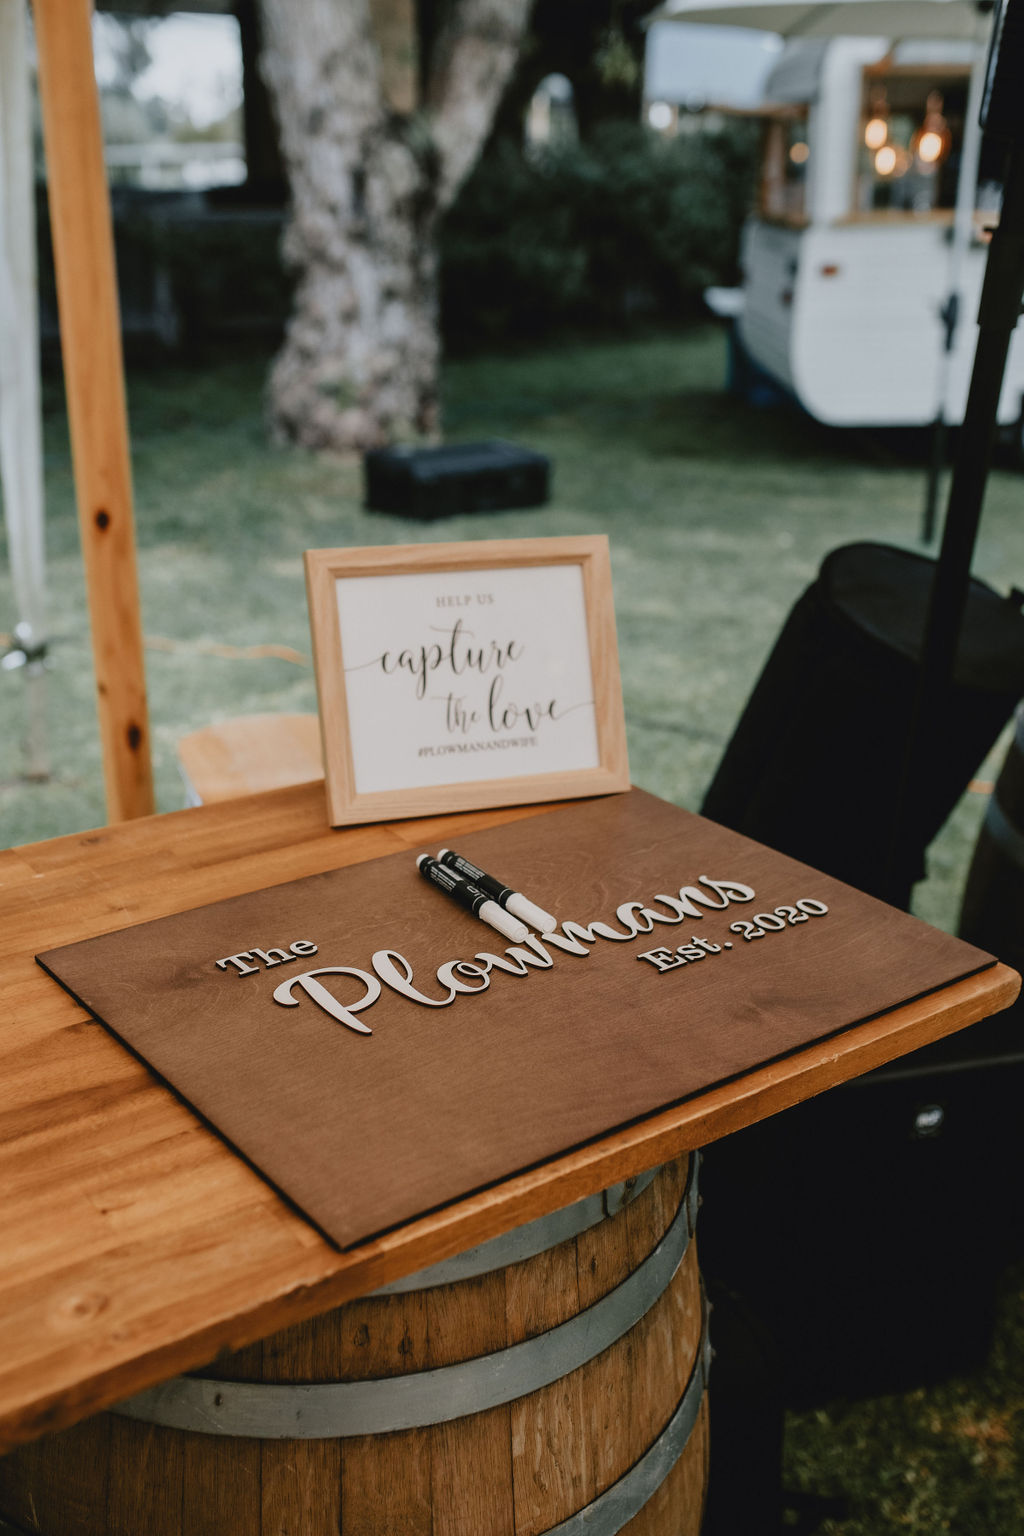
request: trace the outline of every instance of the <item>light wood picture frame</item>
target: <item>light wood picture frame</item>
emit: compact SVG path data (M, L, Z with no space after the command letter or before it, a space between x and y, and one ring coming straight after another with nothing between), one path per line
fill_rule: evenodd
M334 549L306 551L305 566L330 821L333 826L619 792L630 787L607 537L584 536Z

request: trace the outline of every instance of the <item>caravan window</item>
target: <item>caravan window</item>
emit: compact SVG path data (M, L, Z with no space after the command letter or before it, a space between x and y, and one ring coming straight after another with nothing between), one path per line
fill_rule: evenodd
M921 65L892 68L882 64L864 70L857 184L857 211L861 213L890 212L923 215L954 209L969 78L968 67Z
M810 153L808 140L807 109L802 107L777 111L764 119L759 204L760 215L767 220L800 226L807 222L806 177Z

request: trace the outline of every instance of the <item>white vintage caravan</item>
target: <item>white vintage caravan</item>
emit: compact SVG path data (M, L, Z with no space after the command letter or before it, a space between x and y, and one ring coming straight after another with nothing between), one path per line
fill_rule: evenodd
M978 49L965 42L889 43L883 38L843 37L787 43L766 83L765 135L758 205L744 232L744 286L737 316L738 335L750 359L787 389L814 418L834 425L920 425L933 421L941 408L949 423L962 420L977 332L975 323L985 256L985 227L997 216L999 163L988 145L981 154L976 192L954 220L961 159L979 154L970 81ZM1024 337L1018 330L1011 347L998 417L1002 425L1020 424L1024 391ZM946 354L943 314L951 290L961 294L953 351Z

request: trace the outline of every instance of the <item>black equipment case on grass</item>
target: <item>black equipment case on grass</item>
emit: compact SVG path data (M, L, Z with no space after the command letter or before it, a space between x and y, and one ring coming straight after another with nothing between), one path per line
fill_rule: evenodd
M473 443L423 448L393 447L368 451L364 457L366 505L368 509L425 518L538 506L548 501L551 461L543 454L496 439Z

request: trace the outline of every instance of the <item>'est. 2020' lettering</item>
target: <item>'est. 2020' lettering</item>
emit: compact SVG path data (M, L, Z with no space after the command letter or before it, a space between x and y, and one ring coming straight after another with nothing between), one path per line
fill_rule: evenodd
M781 905L769 913L755 913L752 920L741 920L730 923L730 932L739 934L748 942L808 921L809 917L826 915L829 909L825 903L812 898L802 898L794 905ZM704 959L709 954L714 955L733 949L733 943L726 940L722 946L694 936L690 944L678 946L675 950L662 946L639 954L636 958L653 966L660 974Z

